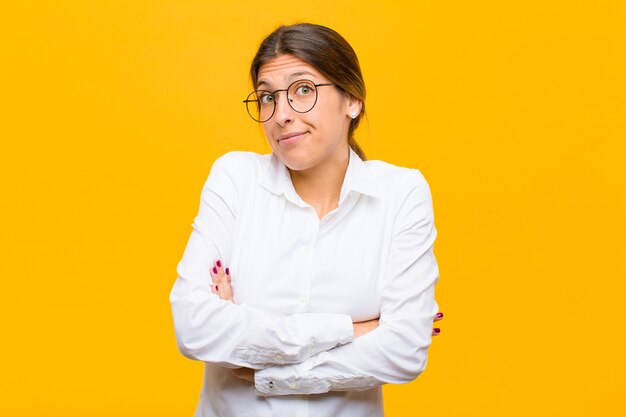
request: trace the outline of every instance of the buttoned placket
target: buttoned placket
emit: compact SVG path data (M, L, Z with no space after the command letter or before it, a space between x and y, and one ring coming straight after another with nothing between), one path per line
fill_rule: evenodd
M319 234L333 223L339 219L355 205L358 198L352 193L348 193L345 197L341 199L337 207L328 213L320 220L314 208L302 200L300 200L306 207L310 213L312 219L307 232L310 236L306 245L302 246L303 265L306 265L306 270L308 271L306 285L306 293L303 293L298 299L298 312L308 312L312 282L314 274L316 248Z
M300 196L296 193L294 188L290 187L284 196L287 200L305 210L304 214L306 229L304 232L308 237L305 245L303 245L300 251L300 256L302 256L302 270L307 272L303 280L302 289L303 293L298 299L298 305L296 310L299 312L308 312L311 291L315 269L315 260L316 250L319 234L332 225L335 221L339 221L341 217L355 205L358 198L351 192L343 192L337 207L328 213L320 220L316 210L310 205L302 200ZM294 404L291 410L292 415L307 417L309 416L309 395L299 395L300 403ZM299 387L297 381L291 381L287 386L296 393ZM271 391L275 388L274 382L270 381L267 388Z
M306 244L300 249L302 262L302 270L307 271L301 286L301 294L298 299L297 312L308 312L311 288L314 271L317 239L319 230L319 222L317 218L317 215L313 207L309 206L307 211L306 222L307 226L305 232L307 237Z

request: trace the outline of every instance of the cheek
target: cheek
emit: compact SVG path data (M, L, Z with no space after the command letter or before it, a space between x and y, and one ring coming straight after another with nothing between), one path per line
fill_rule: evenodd
M340 99L333 98L328 100L323 107L321 112L325 120L329 121L329 128L335 130L341 130L342 123L345 123L346 109L344 100Z
M323 130L328 131L333 130L338 127L336 123L340 120L339 115L339 110L335 104L331 104L327 105L321 106L315 114L311 114L309 118L310 122L315 125L318 130Z
M276 151L276 144L274 140L272 139L273 137L272 133L270 129L264 126L263 130L264 130L265 139L268 145L273 152Z
M267 124L263 124L263 130L267 140L270 141L271 141L272 136L273 138L272 130L268 124L266 123Z
M320 113L319 118L320 122L323 120L325 123L319 123L320 128L324 130L329 135L337 134L343 130L343 125L345 122L343 114L337 107L333 106L325 108L323 113Z

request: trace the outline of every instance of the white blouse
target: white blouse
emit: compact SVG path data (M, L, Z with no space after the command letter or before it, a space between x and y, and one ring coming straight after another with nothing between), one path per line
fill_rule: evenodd
M439 309L433 293L440 274L432 248L436 235L430 188L419 170L395 166L381 161L362 161L352 148L337 207L320 220L314 208L300 198L293 187L287 167L275 155L238 151L226 153L215 161L202 191L200 206L186 249L177 269L178 276L170 295L178 349L188 358L205 362L204 380L195 417L263 417L268 416L313 417L383 417L382 384L412 382L425 368L432 335L433 318ZM211 291L210 269L218 258L230 271L235 302L223 300ZM352 323L380 317L377 329L354 339ZM228 368L247 367L255 369L255 384L238 378Z

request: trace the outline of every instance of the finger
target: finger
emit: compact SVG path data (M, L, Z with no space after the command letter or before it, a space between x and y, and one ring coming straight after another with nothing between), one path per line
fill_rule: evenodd
M215 265L214 266L210 268L210 272L211 276L213 282L219 284L225 276L224 271L219 268Z
M433 328L432 336L436 336L440 335L441 331L439 328Z
M225 267L221 261L221 260L218 259L214 261L213 265L210 269L212 273L212 277L215 282L215 277L225 277L230 274L229 273L229 268L225 268Z
M435 321L433 322L439 321L443 319L443 314L442 312L438 312L435 317L433 321Z
M210 272L212 281L215 282L218 278L217 270L215 266L211 267L210 268Z
M229 268L224 267L220 260L216 260L213 265L210 269L210 273L212 280L211 290L215 294L219 295L220 298L225 300L232 301L233 299L233 293L231 285L231 280Z

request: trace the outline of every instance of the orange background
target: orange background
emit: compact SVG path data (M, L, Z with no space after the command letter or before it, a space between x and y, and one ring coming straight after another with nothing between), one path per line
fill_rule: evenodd
M626 416L623 392L625 368L626 178L626 5L620 1L423 1L406 3L253 1L248 2L170 1L20 1L4 6L0 19L2 100L0 170L2 193L0 322L3 335L0 350L0 416L192 416L201 386L202 364L185 359L176 349L168 297L199 203L200 190L215 158L230 150L270 151L260 130L247 116L242 101L249 91L248 67L260 40L279 24L309 21L333 27L352 44L360 58L368 90L368 119L356 134L370 158L421 169L431 186L439 238L434 246L441 272L436 298L446 316L431 351L427 371L411 384L384 387L387 416Z

